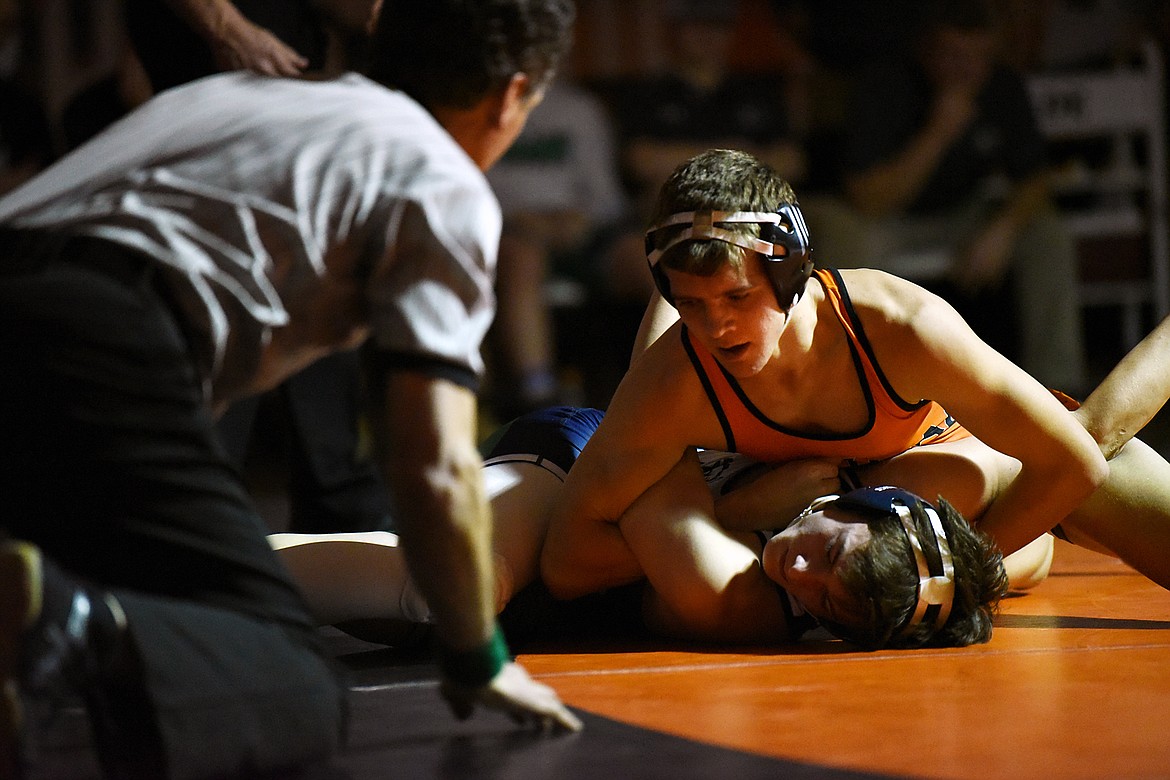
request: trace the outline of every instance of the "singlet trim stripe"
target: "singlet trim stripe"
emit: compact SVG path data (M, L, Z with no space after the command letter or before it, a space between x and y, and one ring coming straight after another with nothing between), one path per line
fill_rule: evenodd
M831 442L852 440L867 436L873 429L877 420L876 402L856 343L842 324L851 355L857 380L863 395L867 410L867 420L859 430L837 434L818 433L790 428L776 422L761 412L747 396L735 378L712 355L712 361L721 373L728 385L746 410L761 424L782 434L810 441ZM684 326L684 344L713 403L718 401L704 369L693 349ZM876 371L879 380L883 380L880 371ZM717 407L723 421L721 407ZM729 441L733 438L728 430Z
M931 402L926 398L915 403L908 402L895 392L875 356L871 345L851 301L848 291L838 270L834 268L825 269L832 275L837 285L845 314L854 330L857 342L863 350L876 376L887 396L900 408L906 411L916 411Z
M512 453L497 456L484 460L484 466L508 463L530 463L542 468L555 476L563 483L567 477L567 473L553 461L540 455L520 453Z
M683 346L701 383L723 431L726 441L726 451L731 452L736 452L736 443L732 428L720 402L717 394L691 342L687 327L683 325L680 331Z

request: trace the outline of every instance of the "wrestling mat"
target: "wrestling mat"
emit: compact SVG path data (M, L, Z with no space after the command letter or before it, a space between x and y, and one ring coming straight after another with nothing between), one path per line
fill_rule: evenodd
M524 650L518 658L534 676L553 686L587 724L582 734L549 737L516 728L502 715L480 712L464 723L453 720L438 695L434 667L427 658L364 642L329 628L325 639L352 676L352 724L347 749L328 763L291 775L302 780L400 778L609 780L703 778L1149 778L1170 776L1170 594L1116 561L1058 542L1053 575L1035 590L1005 600L992 642L975 648L865 653L831 641L749 651L644 644L568 643ZM99 774L87 754L84 722L78 709L61 716L42 750L34 779L97 778Z

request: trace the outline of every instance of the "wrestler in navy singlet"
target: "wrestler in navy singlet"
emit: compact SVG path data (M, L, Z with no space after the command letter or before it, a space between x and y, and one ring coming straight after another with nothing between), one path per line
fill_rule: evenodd
M491 436L481 447L486 464L521 461L535 462L559 474L562 480L600 423L604 413L598 409L566 406L556 406L535 411L512 420Z
M525 642L563 640L611 640L650 639L641 617L642 583L635 583L568 601L554 600L541 581L537 581L516 594L501 615L501 622L514 648ZM486 465L509 462L530 462L557 474L562 480L605 415L598 409L560 406L534 411L511 421L486 440L482 447ZM751 466L750 459L728 453L704 453L704 477L713 490L720 492L731 485L727 477ZM786 593L780 589L791 635L798 637L816 626L815 621L792 604ZM715 460L723 464L723 468L711 468Z

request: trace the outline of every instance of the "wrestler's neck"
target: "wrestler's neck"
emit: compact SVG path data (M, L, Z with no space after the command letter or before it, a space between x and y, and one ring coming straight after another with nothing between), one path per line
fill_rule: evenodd
M810 283L803 294L788 310L783 327L780 331L770 359L757 376L742 383L747 386L759 384L809 387L808 380L816 376L823 376L825 361L838 352L839 344L843 343L840 330L833 317L825 318L823 310L828 306L821 286Z

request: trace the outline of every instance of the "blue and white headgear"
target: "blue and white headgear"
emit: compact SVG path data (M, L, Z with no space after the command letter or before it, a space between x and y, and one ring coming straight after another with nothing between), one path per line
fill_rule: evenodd
M883 486L858 488L817 506L819 510L830 504L856 511L893 515L899 518L914 556L918 573L918 597L914 612L897 634L902 637L912 632L920 623L929 626L932 635L945 625L950 614L955 594L955 569L949 541L937 511L930 503L910 492L896 487ZM912 513L914 507L920 507L927 520L920 528Z

